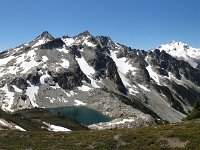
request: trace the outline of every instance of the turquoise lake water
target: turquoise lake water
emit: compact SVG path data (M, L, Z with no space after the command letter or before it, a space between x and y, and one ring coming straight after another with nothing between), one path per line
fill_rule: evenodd
M84 106L69 106L65 107L51 108L47 108L47 110L53 113L54 113L58 114L63 115L68 118L73 119L79 122L84 125L90 125L96 123L103 122L107 122L112 120L113 119L107 116L106 116L99 112Z

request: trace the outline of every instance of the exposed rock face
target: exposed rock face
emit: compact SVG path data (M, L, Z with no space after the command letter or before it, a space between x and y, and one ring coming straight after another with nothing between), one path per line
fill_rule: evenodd
M42 45L41 44L41 49L50 49L50 50L61 47L65 44L64 43L61 38L56 38L58 39L55 39L51 41L49 41L49 42Z
M157 49L153 50L155 51L149 53L151 59L150 64L152 64L153 67L156 67L156 72L161 75L165 76L169 76L168 73L169 72L173 74L177 79L181 80L181 77L183 77L192 82L198 86L200 85L200 81L198 76L199 76L200 71L196 69L195 69L188 63L184 61L180 61L171 56L164 51L161 51Z
M187 44L180 42L172 41L172 42L165 44L159 46L158 49L162 51L162 50L166 52L172 56L180 60L183 60L187 62L193 67L199 69L200 63L200 49L198 48L194 48L190 46L187 45Z
M166 120L170 122L179 122L189 111L197 98L200 94L200 72L185 61L176 59L164 51L157 49L147 52L141 50L135 49L113 42L109 37L101 36L94 37L89 32L85 32L73 37L65 36L61 38L55 38L46 31L31 42L10 50L5 51L0 53L0 102L1 108L6 111L14 111L20 109L36 107L57 107L79 105L85 105L113 118L117 120L123 124L128 127L144 125L154 124L156 119ZM101 124L104 128L108 128L108 124ZM121 123L116 125L121 127ZM126 125L123 120L127 121Z

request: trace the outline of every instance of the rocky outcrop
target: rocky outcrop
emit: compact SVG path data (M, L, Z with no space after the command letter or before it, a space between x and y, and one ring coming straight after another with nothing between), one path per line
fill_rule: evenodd
M110 37L102 36L93 36L87 31L73 37L65 36L61 38L55 38L46 31L29 43L24 44L17 47L0 53L0 104L2 109L6 111L13 111L26 108L41 107L55 107L84 105L101 112L113 118L115 120L110 124L114 124L118 127L124 126L129 127L154 124L160 119L160 121L166 120L170 122L179 122L190 111L192 106L200 94L200 74L199 70L192 67L189 63L171 56L165 50L157 49L148 52L138 49L134 49L118 43L113 42ZM109 128L109 124L100 124L105 128Z
M41 44L41 49L50 49L51 50L55 48L63 47L63 45L65 45L61 38L56 38L58 39L55 39L46 43L42 45Z
M149 55L151 59L150 63L151 65L156 67L157 71L156 72L161 75L165 76L169 76L168 73L169 72L173 74L178 80L181 80L182 77L184 77L188 80L189 80L198 86L200 86L200 71L196 69L193 68L190 64L186 62L181 60L177 60L177 59L171 56L164 51L161 51L157 49L153 50L155 51L149 53Z
M27 81L23 78L21 77L16 77L14 78L10 81L11 82L7 84L10 86L15 85L15 86L24 91L27 89L28 85Z

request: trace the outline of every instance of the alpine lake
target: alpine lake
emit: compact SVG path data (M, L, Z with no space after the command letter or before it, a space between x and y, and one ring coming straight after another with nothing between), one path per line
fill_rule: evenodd
M101 113L93 109L89 108L85 106L69 106L65 107L51 108L46 108L49 112L65 116L66 117L74 120L86 126L91 125L97 123L104 122L108 122L112 120L113 119L109 117L104 115Z

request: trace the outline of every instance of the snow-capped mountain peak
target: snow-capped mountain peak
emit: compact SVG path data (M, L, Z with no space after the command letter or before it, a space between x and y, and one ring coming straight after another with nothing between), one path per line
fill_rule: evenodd
M54 38L51 34L48 34L50 33L46 31L44 32L34 40L35 41L30 42L30 44L33 48L39 46L55 39Z
M64 43L68 46L77 45L85 45L89 47L95 47L96 45L95 40L94 42L94 37L91 35L89 31L86 31L79 34L80 35L73 37L65 36L64 35L62 39Z
M78 105L85 105L93 109L97 110L114 118L124 118L136 116L136 118L142 118L145 114L145 118L149 118L147 113L155 117L159 117L170 122L176 122L181 120L189 110L194 101L190 101L192 95L194 100L198 92L194 90L200 86L200 74L198 70L192 67L186 62L175 59L177 58L187 60L192 60L189 62L195 66L199 50L193 48L184 43L173 41L165 45L161 45L158 49L147 52L145 51L131 48L113 41L109 37L103 36L93 36L88 32L84 32L74 37L64 36L61 38L55 38L47 32L44 32L34 40L26 44L21 45L16 48L6 51L0 53L0 108L7 111L13 111L26 108L39 107L58 107ZM190 90L194 91L188 97L183 94L191 91ZM195 88L188 89L188 83ZM179 92L180 87L185 92ZM190 59L194 55L196 59Z
M179 51L185 50L190 48L186 43L180 42L179 42L172 40L172 41L166 44L163 44L158 47L160 50L164 50L167 51L165 50L172 51L170 50Z
M199 68L200 50L200 49L194 48L190 46L185 43L181 42L172 41L172 42L165 44L160 45L158 48L158 49L162 51L163 50L172 56L180 60L182 60L186 61L192 66L195 68Z

